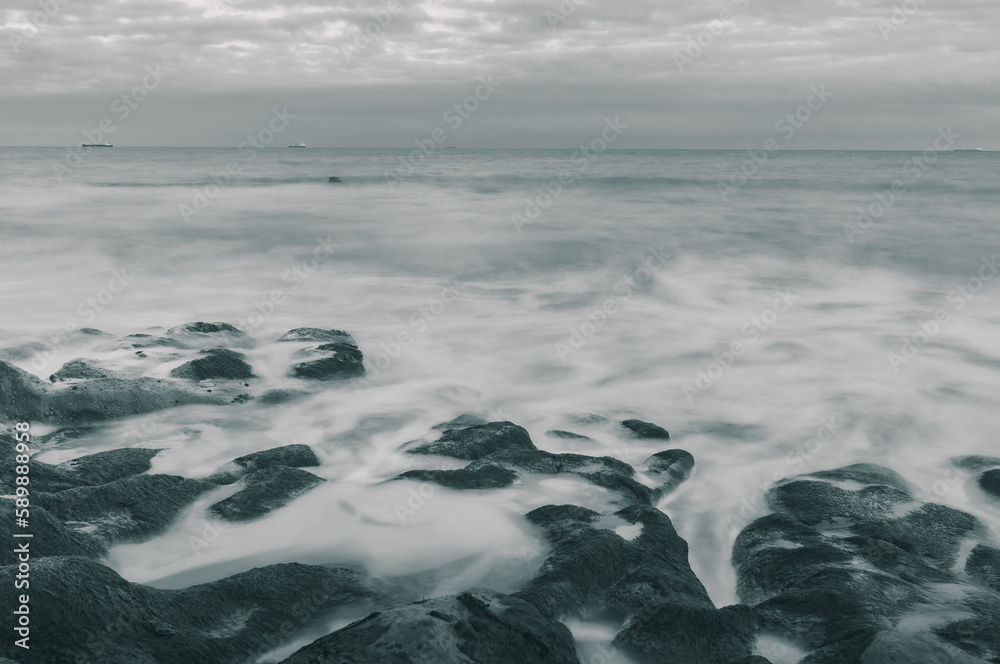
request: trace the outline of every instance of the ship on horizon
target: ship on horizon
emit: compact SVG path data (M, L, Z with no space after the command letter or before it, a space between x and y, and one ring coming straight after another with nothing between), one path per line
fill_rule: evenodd
M978 147L980 148L956 148L952 151L967 152L982 152L984 148Z
M107 147L109 148L114 146L110 143L84 143L81 147Z
M300 143L296 145L290 145L287 147L292 148L305 148L307 147L305 143Z

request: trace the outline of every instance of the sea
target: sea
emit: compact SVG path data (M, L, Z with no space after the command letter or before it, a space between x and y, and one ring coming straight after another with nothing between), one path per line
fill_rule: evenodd
M353 334L366 358L367 376L280 406L191 406L116 422L95 434L43 449L37 459L53 463L123 445L161 448L150 471L203 478L236 456L285 444L308 443L324 462L315 472L330 481L262 520L228 527L205 518L205 506L236 489L224 487L195 504L162 536L113 548L106 562L127 580L177 589L278 561L355 566L416 600L483 586L511 592L534 575L549 549L522 516L540 505L572 503L608 510L617 497L576 477L533 476L508 489L460 492L391 478L408 469L456 467L453 461L401 454L399 447L462 413L518 423L542 450L614 456L636 466L661 449L684 448L697 459L692 477L658 504L689 544L692 566L718 606L737 602L730 547L743 525L766 513L766 487L785 477L861 462L883 464L906 477L917 496L974 513L998 533L1000 515L949 458L1000 452L1000 153L990 152L463 149L128 148L0 148L1 347L38 343L32 356L11 361L43 379L77 356L127 364L129 357L101 352L70 331L90 327L116 335L157 332L190 321L230 322L262 342L246 356L265 384L285 387L287 362L269 343L289 329L306 326L343 329ZM611 640L614 626L582 620L569 622L584 654ZM633 417L667 428L671 441L628 439L616 422ZM793 647L772 644L771 661L783 664L802 656ZM302 644L291 643L260 661L276 661ZM551 430L572 431L588 438L556 438Z

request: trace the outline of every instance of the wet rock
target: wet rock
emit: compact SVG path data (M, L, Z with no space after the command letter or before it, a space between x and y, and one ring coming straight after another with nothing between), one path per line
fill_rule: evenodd
M259 403L270 405L282 404L307 395L307 392L293 389L284 389L276 388L265 391L258 399Z
M39 353L48 350L50 346L37 342L30 342L16 346L0 349L0 360L8 362L15 362L27 360Z
M166 330L165 336L180 342L187 347L202 348L224 347L251 348L255 347L256 343L254 339L241 330L227 323L221 322L210 323L204 322L192 322Z
M748 657L738 659L728 663L729 664L771 664L770 660L758 655L753 655Z
M276 465L253 471L246 478L246 487L235 494L209 507L209 511L216 516L231 521L247 521L259 518L287 504L310 489L323 482L322 478L303 470L280 465Z
M463 428L480 425L488 424L488 420L473 414L462 414L447 422L440 423L432 427L433 430L439 430L459 428Z
M978 657L987 652L1000 652L1000 643L994 644L994 612L1000 620L1000 599L968 584L953 571L966 542L985 536L985 527L971 515L939 504L917 502L908 492L906 481L895 472L876 466L860 464L779 481L767 494L768 505L776 512L753 522L739 535L732 551L739 597L753 606L760 627L813 649L802 664L849 664L922 661L958 662L967 660L948 658L955 648ZM905 617L921 615L932 603L940 616L977 616L971 619L939 619L933 635L925 629L907 628L915 639L908 646L896 631ZM989 584L990 548L979 544L966 561L969 575ZM928 657L941 655L944 659L924 659L912 645L926 639ZM944 596L940 588L955 588Z
M499 451L510 450L536 450L526 429L507 421L486 423L485 424L445 430L436 441L421 444L404 451L413 454L433 454L469 460L476 460Z
M978 481L981 488L987 493L1000 500L1000 469L994 469L985 472L980 475Z
M629 619L615 637L614 644L639 662L682 664L700 664L704 662L724 662L749 657L756 639L756 631L751 610L743 605L730 606L719 609L699 608L666 604Z
M102 484L146 472L152 467L151 460L161 450L155 449L133 448L124 448L95 453L77 458L58 465L58 468L74 476L84 483L90 485Z
M246 380L254 377L251 366L246 362L243 354L226 349L219 348L201 351L205 356L188 362L172 370L169 376L196 381L213 379L232 380Z
M320 466L321 462L312 449L308 445L300 444L292 444L245 455L236 459L208 479L219 484L229 484L252 472L276 466L299 467L313 467Z
M984 664L984 660L967 655L957 648L929 634L919 632L894 630L879 632L860 656L859 661L864 664Z
M975 579L984 583L995 591L1000 592L1000 549L995 548L980 544L973 549L966 561L965 572Z
M672 449L657 453L646 459L643 465L646 474L660 483L658 497L668 494L687 479L689 478L695 463L694 456L682 449Z
M218 664L241 664L254 660L298 635L304 627L338 609L354 616L384 603L384 599L363 577L352 571L291 563L258 568L210 583L179 590L163 590L128 582L104 565L79 557L52 557L33 560L31 572L31 600L32 634L44 634L46 638L31 641L31 654L34 662L99 662L103 664L190 664L197 661ZM5 607L13 604L12 590L4 590ZM13 578L13 566L2 568L5 578Z
M670 440L669 433L664 429L654 424L635 419L631 419L620 422L621 426L629 430L636 438L645 439L655 439Z
M356 346L356 341L349 333L339 330L304 327L291 330L282 335L277 341L280 342L321 342L344 343Z
M958 457L951 459L952 464L959 468L971 471L980 471L1000 467L1000 457L994 457L977 455Z
M417 481L433 483L451 489L466 490L503 488L514 483L518 477L517 473L497 466L488 465L473 470L469 468L453 470L413 470L402 473L397 479L407 479Z
M457 664L579 664L572 635L564 625L542 615L527 602L490 590L471 590L454 596L435 598L372 614L303 648L285 660L281 664L347 664L377 661L381 664Z
M550 430L546 431L546 435L555 438L569 440L592 440L590 437L563 430Z
M38 505L32 505L30 509L30 531L15 527L15 504L12 498L0 498L0 532L8 533L29 532L33 535L30 541L30 553L32 560L47 556L63 556L74 555L98 558L106 553L105 547L97 540L85 533L78 532L68 528L46 510Z
M342 379L361 376L365 374L362 352L353 343L338 342L321 344L317 349L332 354L325 357L296 364L291 369L289 375L293 377L325 381Z
M56 372L49 376L50 382L56 382L75 379L107 378L109 374L102 370L92 365L92 361L83 359L76 359L66 363Z
M218 398L194 392L173 382L149 378L130 379L104 378L91 379L72 386L53 386L5 362L0 362L0 417L46 423L67 424L90 422L121 418L188 404L218 404L226 402Z
M38 493L33 495L33 503L43 507L69 527L88 533L104 544L145 539L166 530L180 512L203 493L218 486L208 482L167 475L136 475L98 486L88 486L68 489L55 493Z
M119 347L138 349L144 349L161 347L186 348L187 346L178 340L161 337L143 333L138 333L124 336L116 346Z

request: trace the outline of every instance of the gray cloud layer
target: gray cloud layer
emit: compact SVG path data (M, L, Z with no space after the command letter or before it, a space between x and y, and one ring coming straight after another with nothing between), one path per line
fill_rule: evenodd
M811 86L825 86L834 96L795 138L796 147L922 147L938 126L953 125L973 144L1000 148L994 127L1000 126L1000 16L994 0L844 0L822 3L764 0L709 3L491 0L382 1L374 3L266 2L262 0L8 0L0 13L0 103L3 107L0 144L63 144L79 142L80 131L109 116L112 102L140 83L150 67L167 75L116 132L116 141L152 145L227 145L259 126L275 105L296 112L298 137L315 145L404 146L442 122L442 112L474 91L477 76L492 74L501 86L453 139L461 145L569 146L591 134L605 116L621 115L633 125L622 147L754 147L772 132L775 121L807 100Z

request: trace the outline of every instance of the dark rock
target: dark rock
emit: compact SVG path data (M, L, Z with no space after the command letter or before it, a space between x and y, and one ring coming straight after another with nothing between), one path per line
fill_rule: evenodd
M365 375L362 352L354 344L337 342L323 344L317 349L334 353L333 355L297 364L292 367L289 375L293 377L318 380L337 380Z
M328 180L328 183L341 183L342 181L340 177L334 176L330 176Z
M280 342L323 342L344 343L356 346L356 341L349 333L340 330L303 327L291 330L282 335L277 341Z
M15 504L12 498L0 498L0 533L31 532L30 553L32 560L47 556L64 556L75 555L98 558L106 553L105 547L98 541L86 533L78 532L68 528L46 510L38 505L32 505L30 509L30 531L23 531L15 526Z
M684 481L689 478L695 463L694 456L682 449L671 449L654 454L645 460L644 465L646 474L660 482L658 497L665 495L671 492Z
M488 424L488 420L473 414L462 414L449 421L435 425L431 429L438 430L460 428L464 428L474 426Z
M50 382L54 382L75 379L83 379L104 378L109 377L107 373L90 365L87 360L81 359L77 359L66 363L56 372L49 377Z
M43 382L34 376L5 362L0 362L0 417L46 423L67 424L115 419L188 404L213 404L226 403L218 398L196 393L172 382L149 378L128 379L108 378L97 378L68 387L55 387Z
M239 457L208 479L219 484L229 484L252 472L276 466L297 467L313 467L320 466L321 462L312 449L308 445L300 444L293 444L253 453Z
M77 458L55 466L68 473L87 485L94 485L103 484L127 477L144 473L151 468L151 460L161 450L157 449L131 448L124 448L95 453Z
M592 440L590 437L572 432L560 430L550 430L546 431L546 435L555 438L571 440Z
M1000 592L1000 549L979 544L972 551L966 561L965 572L975 579L984 583L995 591Z
M786 512L801 522L811 526L837 517L857 521L889 518L899 506L913 502L913 498L907 493L896 488L882 484L864 487L856 491L846 490L825 482L802 480L792 480L774 485L765 496L768 504L773 510Z
M476 460L502 450L536 450L526 429L507 421L502 421L473 426L445 430L436 441L422 444L404 451L413 454L434 454L469 460Z
M563 624L542 615L531 605L515 597L488 590L476 589L453 596L435 598L373 614L314 642L284 660L281 664L352 664L366 662L385 664L534 664L579 664L572 635Z
M893 630L880 632L861 654L859 660L864 664L983 664L984 660L967 655L960 650L927 633L911 630L905 631Z
M306 395L305 391L290 389L276 389L267 390L257 399L261 403L269 405L283 404Z
M204 348L221 347L253 348L257 345L254 339L241 330L227 323L221 322L210 323L202 322L194 322L175 327L166 331L166 336L181 342L184 346Z
M209 511L219 517L231 521L247 521L259 518L287 504L325 480L307 471L280 465L276 465L253 471L246 478L246 486L239 492L209 507Z
M909 486L903 477L891 470L874 464L860 463L832 470L815 472L804 476L805 477L829 480L836 482L854 482L874 486L882 485L895 488L904 493L909 493Z
M971 471L980 471L992 468L1000 467L1000 457L995 457L976 455L959 457L951 459L952 464L960 468Z
M655 439L670 440L669 433L664 429L654 424L635 419L624 420L620 423L623 427L631 431L634 436L641 439Z
M33 437L37 447L57 447L68 441L76 440L90 436L94 434L97 429L93 427L62 427L44 436Z
M38 342L30 342L17 346L0 349L0 360L10 362L22 361L27 360L39 353L49 349L49 346Z
M169 376L196 381L212 379L239 380L246 380L254 377L251 366L245 362L245 355L230 350L220 348L201 351L205 356L188 362L172 370Z
M31 662L51 663L90 662L105 664L189 664L193 663L244 664L298 636L306 626L338 609L354 616L384 603L384 599L366 580L353 571L292 563L258 568L225 579L180 590L162 590L128 582L107 567L80 557L50 557L31 561L31 635L42 634L46 638L31 641ZM13 605L12 584L7 584L3 594L4 606ZM2 567L4 578L13 578L14 566Z
M749 657L756 639L756 631L751 610L743 605L729 606L721 609L692 607L667 604L629 619L615 637L614 644L639 662L668 662L672 664L700 664L704 662L724 662Z
M651 607L669 603L700 608L715 609L703 586L691 570L687 559L688 549L686 542L679 537L665 514L649 506L633 506L617 511L613 517L603 517L596 512L574 505L548 505L526 514L527 519L541 528L553 550L534 579L516 594L536 606L548 615L581 614L604 611L621 618ZM628 541L609 528L641 524L641 534Z
M186 345L174 339L164 338L142 333L126 335L121 340L120 345L137 349L143 349L161 347L186 348Z
M984 472L980 475L978 481L981 488L986 492L996 498L1000 499L1000 469L995 469Z
M473 470L469 468L454 470L413 470L402 473L397 479L408 479L416 481L430 482L447 488L465 490L502 488L513 484L518 477L516 472L497 466L487 465Z
M771 664L770 660L758 655L753 655L748 657L743 658L727 663L730 664Z
M103 544L140 540L165 531L179 513L201 494L218 486L208 482L167 475L136 475L98 486L88 486L68 489L55 493L37 493L33 495L33 504L43 507L64 523L78 529L85 529Z

